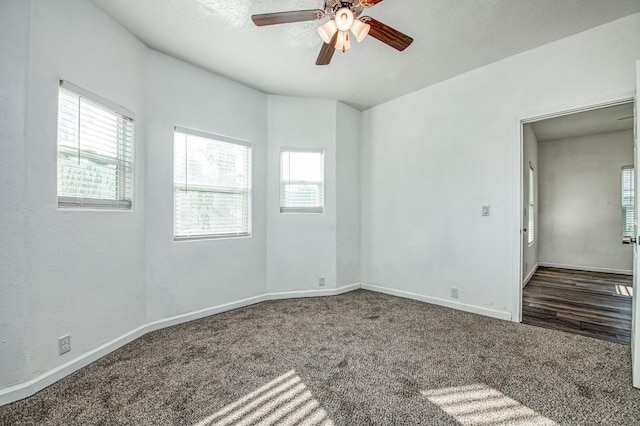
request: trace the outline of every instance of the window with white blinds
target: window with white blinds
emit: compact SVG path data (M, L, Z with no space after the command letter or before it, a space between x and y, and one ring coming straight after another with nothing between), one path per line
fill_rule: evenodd
M249 236L251 232L251 144L247 142L176 126L174 134L174 234L175 240L190 239Z
M622 215L622 236L634 237L635 201L635 194L634 187L635 183L634 174L634 166L623 166L621 172L621 193Z
M530 163L529 170L529 200L528 211L529 215L528 220L528 244L530 245L534 243L535 239L535 175L533 166Z
M132 200L133 174L133 154L134 132L133 113L124 108L65 81L61 81L59 90L58 107L57 172L57 185L58 207L63 208L79 207L84 208L130 209Z
M324 151L319 149L283 148L281 152L281 170L280 211L284 213L323 213L324 205Z

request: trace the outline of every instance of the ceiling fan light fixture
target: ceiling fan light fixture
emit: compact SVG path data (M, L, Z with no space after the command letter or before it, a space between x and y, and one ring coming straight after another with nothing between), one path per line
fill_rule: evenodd
M325 43L330 44L331 40L334 35L338 30L338 29L334 20L331 20L319 27L318 30L320 36Z
M340 50L344 53L347 50L351 48L351 44L349 40L349 36L347 31L340 31L338 35L335 47L335 49Z
M366 24L359 20L354 20L351 30L357 41L360 42L368 35L370 29L370 25Z
M335 16L335 23L339 31L349 31L351 28L355 20L354 14L353 14L352 10L346 7L344 7L336 11Z

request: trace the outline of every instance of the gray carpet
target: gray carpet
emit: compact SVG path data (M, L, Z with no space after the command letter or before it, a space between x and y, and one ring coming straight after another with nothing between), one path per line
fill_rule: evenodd
M267 302L148 334L27 399L0 408L0 425L104 425L123 424L184 425L263 424L386 425L511 424L640 425L640 391L631 387L630 347L608 342L499 320L361 290L339 296Z

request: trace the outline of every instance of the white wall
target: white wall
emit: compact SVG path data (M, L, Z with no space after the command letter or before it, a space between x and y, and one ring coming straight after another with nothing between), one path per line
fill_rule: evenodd
M318 277L325 276L327 294L335 294L337 276L336 141L343 143L343 174L357 178L345 186L343 196L354 197L358 192L358 112L340 104L340 120L337 101L273 97L150 50L92 4L84 0L26 1L2 2L0 57L15 66L0 69L2 135L9 143L1 145L0 187L3 198L12 199L12 204L1 206L1 326L0 403L27 396L144 332L225 309L267 299L267 274L271 274L269 292L318 290ZM58 210L56 200L56 152L58 80L65 79L136 112L134 209L129 211ZM253 146L252 233L250 238L174 242L173 237L173 128L177 125L248 140ZM281 146L309 146L325 148L326 191L325 215L279 215L279 152ZM358 231L353 226L359 215L357 196L341 216L346 226L340 238L345 253L342 268L351 284L359 281ZM72 334L72 352L61 356L57 352L57 338L66 334ZM267 219L270 239L267 245Z
M325 277L325 288L336 288L336 115L337 101L281 96L268 96L268 126L267 221L268 225L266 266L267 272L267 293L297 290L319 290L319 277ZM324 148L325 152L325 205L323 214L298 214L280 213L279 184L280 176L280 151L282 147Z
M523 254L522 277L525 284L534 271L538 263L539 232L538 228L540 223L538 185L539 180L538 159L538 142L530 124L524 124L523 129L523 211L524 228L527 228L527 233L523 233ZM533 166L534 172L534 230L530 229L528 224L530 219L529 203L530 167ZM528 239L531 232L535 233L533 243L529 244ZM524 214L526 208L526 216Z
M360 163L360 112L339 102L337 108L336 170L337 226L337 243L336 247L337 255L337 286L340 287L360 282Z
M459 286L459 307L501 317L518 319L519 284L521 279L520 260L520 208L521 150L519 142L519 120L632 95L635 87L635 62L640 56L640 13L491 64L363 112L362 159L362 278L365 282L429 297L431 301L451 302L450 287ZM481 205L491 205L491 217L481 217Z
M26 235L28 260L28 312L27 317L31 375L36 376L77 356L130 331L143 324L145 320L145 295L144 154L145 127L143 101L143 76L146 47L88 1L72 0L34 0L31 20L28 138L28 229ZM136 124L134 207L132 211L98 211L58 210L56 198L56 146L58 83L62 78L138 113ZM72 352L58 356L57 338L68 333L72 335Z
M621 244L622 215L621 206L621 166L633 165L633 130L539 143L540 233L539 259L542 264L564 265L587 270L609 270L613 272L632 272L632 246Z
M154 51L149 51L146 75L148 129L147 156L147 208L146 212L147 246L147 320L152 321L243 299L265 293L266 207L266 104L267 96L255 90L204 71ZM252 142L252 234L250 238L219 239L177 242L173 240L173 130L176 125L244 140Z
M28 367L26 329L26 300L27 260L26 256L27 170L26 129L27 89L31 0L5 0L0 3L0 61L3 65L0 69L0 190L3 200L0 204L0 358L0 389L22 382L28 375Z

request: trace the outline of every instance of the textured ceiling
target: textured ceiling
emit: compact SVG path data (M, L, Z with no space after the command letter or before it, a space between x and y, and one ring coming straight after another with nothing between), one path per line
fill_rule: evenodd
M364 12L388 25L413 37L415 41L406 51L399 52L369 36L344 54L337 51L330 66L319 67L314 64L322 43L315 28L327 20L260 27L254 26L249 17L254 14L294 10L323 8L323 0L91 0L151 48L162 52L270 94L277 94L338 99L360 109L365 109L481 66L640 11L639 0L386 0Z
M572 138L633 129L634 122L633 117L633 103L630 103L576 113L543 120L538 122L532 123L532 128L538 141L541 142Z

